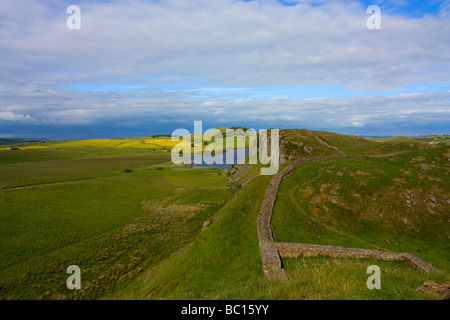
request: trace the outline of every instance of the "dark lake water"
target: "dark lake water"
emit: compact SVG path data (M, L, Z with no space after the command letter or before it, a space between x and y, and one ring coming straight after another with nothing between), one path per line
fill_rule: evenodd
M196 163L186 165L189 167L206 167L217 168L222 170L232 168L233 164L237 164L237 151L235 150L222 153L223 159L223 164L215 164L217 163L210 164L206 164L203 160L201 155L197 155L189 157L183 157L179 159L181 160L185 160L190 159L191 161L195 161ZM230 163L226 163L227 154L231 155L234 151L234 160L233 163L229 164ZM246 158L249 154L250 150L246 149L245 152L245 156Z

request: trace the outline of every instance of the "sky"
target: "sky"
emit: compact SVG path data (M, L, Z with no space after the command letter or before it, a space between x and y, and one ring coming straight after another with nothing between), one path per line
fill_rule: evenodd
M450 0L437 1L373 0L355 1L289 0L114 0L108 1L0 0L0 137L72 139L129 137L171 133L179 127L193 132L193 121L203 121L203 128L241 126L255 129L276 128L303 128L366 136L450 134ZM373 13L366 10L371 4L380 7L381 29L369 29L365 23ZM80 8L80 29L68 29L66 21L71 15L66 9L72 4Z

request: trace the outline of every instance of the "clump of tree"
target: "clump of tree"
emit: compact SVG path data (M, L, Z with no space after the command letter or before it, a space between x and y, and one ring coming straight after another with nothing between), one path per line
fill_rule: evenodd
M249 128L237 126L232 127L230 128L234 130L241 129L244 131L247 131Z
M151 137L156 138L169 138L172 136L169 134L156 134L158 135L154 135Z

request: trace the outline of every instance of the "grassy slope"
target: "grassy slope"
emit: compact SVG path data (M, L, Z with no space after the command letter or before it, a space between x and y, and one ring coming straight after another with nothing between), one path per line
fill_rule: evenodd
M449 187L446 182L449 178L448 160L446 147L432 150L422 151L415 151L397 155L392 158L369 158L364 157L333 159L326 161L310 163L302 167L293 175L285 180L280 189L281 195L277 203L285 203L292 206L289 195L290 188L296 187L295 196L299 203L306 205L313 214L332 217L331 212L342 215L341 220L335 222L350 228L361 228L365 226L355 224L355 218L370 220L370 228L375 228L374 222L385 221L389 216L392 227L408 230L411 235L416 235L421 238L439 235L417 228L426 222L433 229L444 222L445 214L448 207ZM355 210L358 215L347 221L344 216ZM398 221L404 219L403 215L411 215L409 224ZM447 236L443 230L439 236L440 241L446 240ZM409 200L404 196L408 193L413 193L415 198ZM434 204L430 197L433 195L438 204ZM342 176L336 175L338 171L342 172ZM293 211L283 209L283 213ZM336 199L336 204L332 203L332 199ZM324 209L327 213L318 213ZM415 215L423 216L420 220ZM433 209L432 214L427 208ZM396 210L398 215L392 214ZM384 213L383 218L378 215ZM389 206L387 210L384 205ZM412 201L408 206L408 201Z
M12 186L75 179L113 175L128 170L134 170L154 164L164 162L170 160L170 154L166 153L148 153L146 154L123 155L96 157L72 159L64 159L19 163L2 165L0 173L0 187Z
M322 146L318 141L309 136L305 129L284 129L280 131L280 154L292 154L297 157L308 156L324 156L335 155L335 152ZM305 151L305 147L310 148L310 152Z
M73 298L97 298L106 290L111 290L130 281L143 270L153 266L194 239L204 222L216 212L228 196L225 191L226 177L213 169L175 168L171 163L164 165L154 165L161 161L161 154L154 153L154 160L146 154L145 164L136 160L134 156L124 156L128 161L113 164L110 157L92 158L80 160L95 163L92 173L106 175L102 179L11 189L0 191L0 231L2 238L0 245L0 299ZM53 168L57 173L68 169L70 177L84 175L88 166L74 166L71 158L67 160L27 162L30 172L40 176L43 167ZM68 276L64 270L71 264L79 265L82 271L83 290L68 291L64 281ZM20 175L22 164L0 165L0 172L11 175L10 184L18 184L24 180L13 180L14 171ZM134 172L124 173L123 168L135 167Z
M239 297L241 286L252 282L261 277L262 271L256 229L256 221L264 193L270 177L266 176L258 178L244 188L235 193L232 198L216 213L217 220L197 238L192 247L186 248L182 253L171 258L167 263L152 273L149 281L146 275L134 282L124 289L106 297L127 299L134 298L139 299L143 298L156 299L160 298L171 299L230 299Z
M380 143L371 139L366 139L366 138L348 135L343 135L334 133L319 131L313 131L319 138L330 145L334 146L349 155L364 154L379 154L396 152L406 150L416 150L430 147L426 144L421 144L416 141L387 141Z
M422 136L416 137L398 136L394 137L378 138L368 138L371 140L379 142L422 142L436 144L449 145L450 143L450 136L446 135L444 136Z
M163 265L156 269L149 270L129 285L103 297L109 299L270 299L423 299L434 298L416 293L415 289L430 276L401 262L388 262L369 259L341 259L335 260L324 258L284 259L284 267L289 277L289 282L285 283L265 279L262 274L256 230L256 221L262 196L269 180L268 177L259 177L243 189L236 192L232 199L217 213L217 220L206 231L202 232L194 243L169 259ZM377 264L383 270L382 279L383 290L368 290L366 286L367 274L367 266Z
M325 258L297 259L284 259L284 266L290 279L288 283L271 282L263 279L256 233L256 220L267 185L271 177L258 177L243 189L237 191L227 203L218 210L227 196L218 189L181 190L177 188L208 187L227 184L225 179L212 169L180 169L156 170L138 165L135 172L125 174L118 169L103 175L110 176L102 179L47 186L32 187L33 192L18 190L0 191L1 197L3 234L7 235L7 243L2 245L4 268L0 269L0 298L106 298L245 299L415 299L428 298L413 291L429 276L402 263L352 259L340 259L336 262ZM48 159L54 156L62 158L84 158L96 151L100 156L135 153L142 153L145 149L80 145L55 149L44 149L52 156L39 150L19 150L30 154L20 160L8 155L6 160L0 156L0 163L13 163ZM365 143L356 144L352 137L347 143L337 135L314 132L323 140L342 149L348 153L372 153L396 151L409 145ZM308 237L312 241L327 238L337 244L361 245L335 236L315 225L316 231L305 228L295 230L295 226L309 226L308 222L299 223L288 216L282 220L292 227L283 229L284 236L291 241L297 236ZM432 243L414 239L408 243L398 243L418 257L417 247L432 253L423 252L422 256L445 270L447 261L432 260L443 248L434 248ZM79 264L82 268L83 290L70 292L65 287L65 268L71 264ZM367 290L365 283L367 278L366 269L369 264L378 264L382 269L382 290ZM284 214L292 214L296 209L285 200L289 189L280 189L281 196L275 208L283 208ZM308 171L297 170L294 176L316 177L321 167L311 163ZM315 147L312 154L333 154L330 150L322 148L314 141L308 141ZM202 222L215 214L216 220L208 229L200 233ZM275 221L277 241L283 240L280 231L283 226ZM211 206L194 209L198 202ZM297 132L296 136L303 141L307 136ZM176 206L171 208L170 204L185 206L185 211ZM378 164L370 164L366 169L377 168ZM38 213L46 216L45 220L39 219ZM349 161L338 166L352 165ZM154 205L144 209L152 200ZM137 160L130 157L130 164Z
M166 299L422 299L433 298L415 292L415 289L431 276L415 269L402 262L388 262L369 259L339 259L335 260L324 258L298 259L284 259L284 264L290 280L286 285L265 280L260 269L259 252L256 241L256 220L261 202L260 198L263 194L268 182L260 177L241 190L217 213L218 219L207 231L203 232L193 246L187 248L179 255L173 257L157 270L152 270L150 276L139 279L124 289L106 297L127 299L131 298ZM279 241L296 241L372 248L363 242L331 233L316 226L309 228L308 222L298 223L299 216L294 214L294 220L288 216L296 211L289 201L277 201L276 209L283 212L284 216L277 215L273 218L283 222L286 229L275 231ZM392 244L391 249L411 252L430 261L444 270L448 269L447 258L449 249L438 239L438 247L433 240L421 241L420 237L410 239L392 237L389 233ZM350 137L346 147L352 147L355 153L370 153L399 151L412 148L417 149L419 145L390 144L387 146L376 143L363 141L355 145L354 137ZM383 272L383 290L368 290L365 283L368 276L365 269L372 264L379 265ZM359 235L386 247L385 234L376 234L378 229L373 230L369 228ZM323 168L323 164L310 163L301 173L301 181L306 177L315 178L318 170ZM378 168L379 159L370 159L368 164L366 159L360 159L364 169ZM352 165L355 159L340 159L332 161L348 161L335 166ZM286 188L280 190L281 198L285 199L288 194ZM398 166L390 168L389 175L398 171ZM443 279L446 275L438 276L433 274L433 279ZM306 229L305 233L296 227L300 225ZM333 135L329 135L329 144L333 142ZM393 163L387 159L384 163L388 166ZM351 218L346 221L350 225L355 221ZM434 155L438 156L440 151L435 151ZM341 138L334 136L335 142ZM400 160L405 155L398 155ZM340 146L346 148L341 141ZM353 165L359 167L360 162ZM404 242L395 243L400 239Z
M277 241L297 242L338 245L348 247L372 248L364 242L347 236L340 235L302 215L291 201L290 192L293 188L295 200L309 215L322 222L348 234L354 235L371 243L398 252L409 252L429 262L444 271L444 277L448 277L450 270L448 262L450 251L448 244L450 190L449 185L448 152L447 147L424 151L415 151L394 156L393 160L372 158L346 158L310 163L302 167L284 181L280 188L272 222ZM412 292L424 278L437 277L418 273L404 294L399 294L396 298L409 298L408 292ZM437 203L433 204L429 196L433 196ZM425 170L421 167L425 163L430 167ZM343 172L343 176L336 176L337 171ZM408 193L414 195L408 201ZM439 179L430 181L429 177ZM392 267L386 268L395 271ZM375 262L380 265L385 263Z
M22 149L14 151L0 151L0 165L9 164L34 162L37 161L59 160L68 159L97 158L107 156L113 156L126 155L128 156L138 154L154 154L153 151L142 149L127 149L111 148L86 146L84 147L75 147L53 148L26 149ZM166 153L169 160L171 154L166 151L161 151L161 153Z

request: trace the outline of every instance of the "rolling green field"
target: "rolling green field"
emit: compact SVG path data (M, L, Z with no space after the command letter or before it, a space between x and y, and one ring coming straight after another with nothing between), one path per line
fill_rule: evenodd
M0 231L2 238L0 245L0 298L5 299L57 299L72 298L95 299L104 293L122 285L163 260L195 239L205 221L212 217L228 197L226 176L214 169L178 168L168 161L171 155L166 152L135 154L108 155L103 148L95 157L78 158L85 149L73 151L65 150L63 160L42 160L44 150L33 150L30 156L41 160L33 161L20 154L23 162L0 165L0 173L2 186L44 182L40 185L0 190ZM70 291L65 287L66 268L72 264L80 266L83 274L83 290ZM96 179L45 184L45 182L81 178L95 177ZM16 155L26 150L18 150Z
M336 147L347 154L352 155L364 154L369 155L390 153L400 151L422 149L427 149L431 147L426 141L418 140L412 138L409 140L401 140L387 138L383 138L379 141L376 139L371 139L353 136L320 131L313 131L320 139L329 144Z
M135 170L152 164L161 163L168 160L168 153L146 153L148 154L115 155L109 156L82 158L39 161L9 164L2 165L0 173L0 188L24 185L75 179L98 178L114 175L129 170Z
M383 138L371 138L369 139L378 142L421 142L435 144L441 146L446 146L450 144L450 135L436 136L431 135L429 136L410 137L404 136L389 137Z
M442 275L435 274L431 275L415 269L403 262L394 261L390 262L370 259L334 259L321 257L315 258L283 259L284 267L289 278L287 283L268 280L263 277L257 238L256 222L261 204L261 198L270 180L268 177L258 177L243 189L237 192L233 196L217 213L217 220L209 229L202 233L196 242L180 254L169 259L168 263L153 272L151 279L140 277L124 288L104 297L111 299L132 299L136 298L157 299L325 299L435 299L435 297L418 293L414 290L427 280L443 280L448 278L448 248L445 243L439 243L439 247L434 248L432 242L418 241L408 244L404 243L398 244L421 257L427 258L446 272ZM281 211L285 215L284 219L280 217L280 209L284 201L277 202L274 219L275 235L278 240L334 244L349 246L364 247L364 243L347 241L346 237L335 237L331 235L324 241L319 241L314 230L307 229L304 231L299 228L296 220L300 217L293 212L294 208L287 208ZM378 265L382 271L382 290L368 290L366 286L367 275L366 270L368 265ZM419 248L424 253L431 248L435 251L423 255L417 253ZM386 241L381 234L376 236L375 240ZM279 225L280 220L284 222L283 227ZM398 249L397 244L393 243L393 248Z
M31 145L12 151L0 151L0 299L437 299L414 291L426 280L448 280L450 251L448 244L450 192L449 187L448 148L413 142L377 142L362 138L315 131L320 139L350 155L372 154L407 151L387 158L347 157L311 162L299 168L280 185L272 222L276 241L315 243L374 249L373 245L398 252L410 252L445 272L440 275L423 273L402 262L365 259L298 258L282 260L289 279L286 283L267 280L263 276L257 236L256 222L266 189L272 177L259 175L260 166L254 166L233 184L229 181L230 172L209 168L193 168L173 165L170 159L170 140L163 137L73 141ZM297 154L307 155L303 147L311 147L311 155L335 155L334 151L323 147L301 130L283 132L284 139L292 139L296 144L282 144L288 152L303 143ZM372 264L380 266L382 273L382 290L368 290L366 268ZM68 290L65 283L68 276L66 267L77 264L81 269L82 290Z

